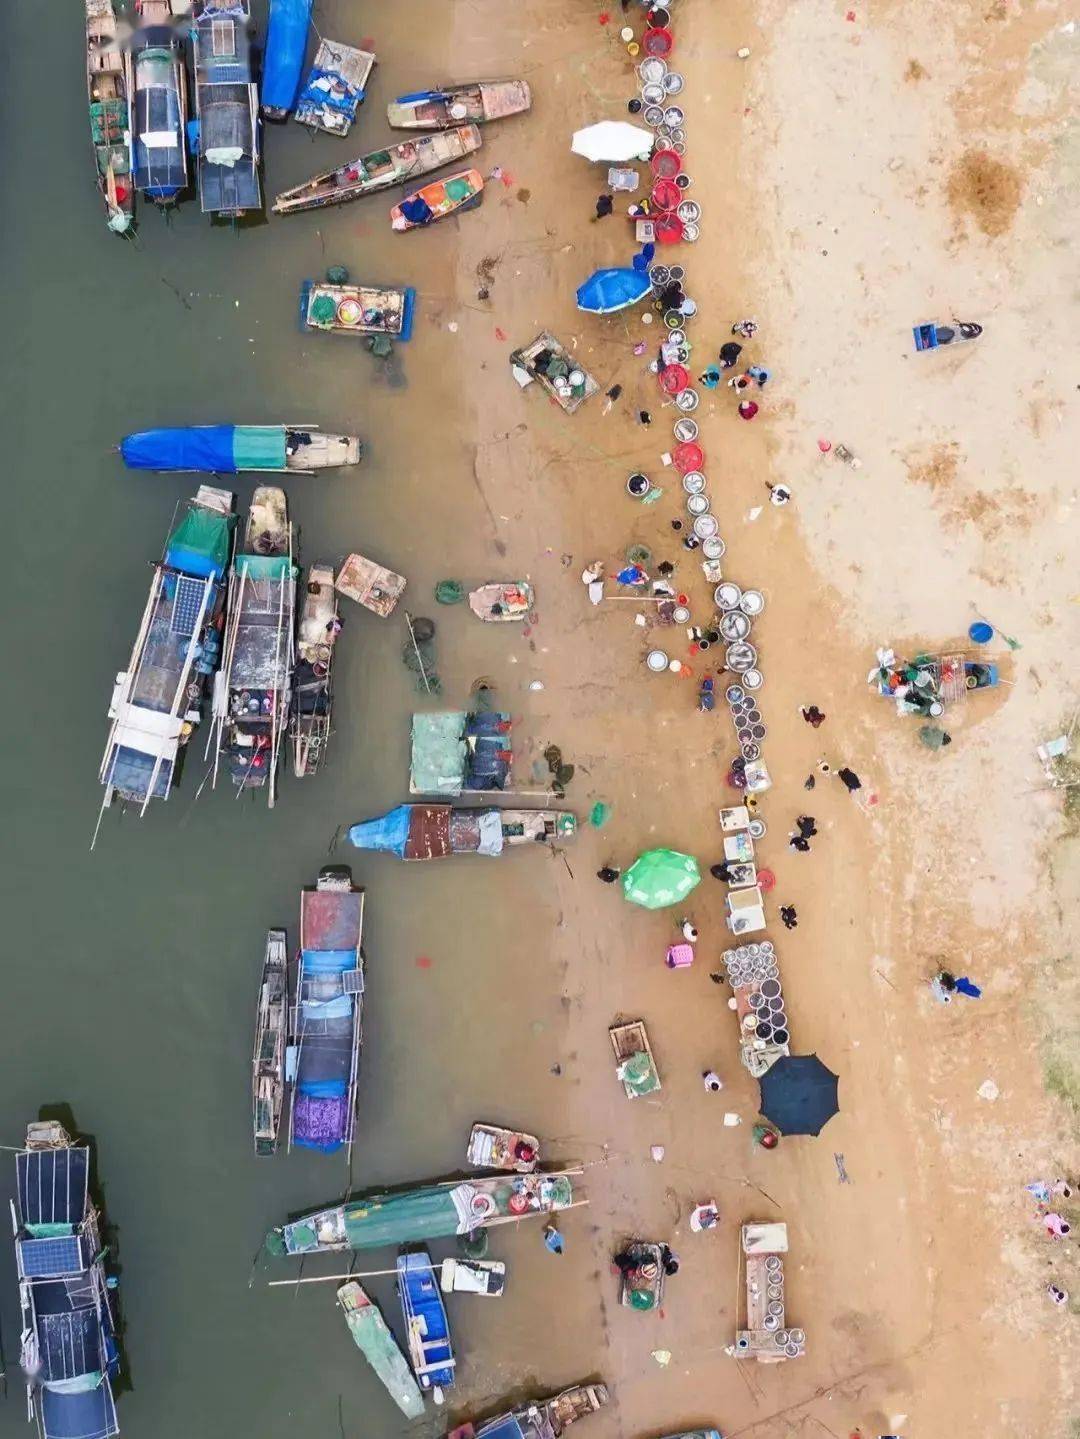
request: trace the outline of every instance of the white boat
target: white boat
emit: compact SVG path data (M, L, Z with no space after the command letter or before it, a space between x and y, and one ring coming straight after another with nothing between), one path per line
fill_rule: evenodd
M388 123L395 128L438 130L465 124L483 124L528 111L531 106L531 92L528 83L523 80L480 81L463 84L441 86L399 97L387 107Z

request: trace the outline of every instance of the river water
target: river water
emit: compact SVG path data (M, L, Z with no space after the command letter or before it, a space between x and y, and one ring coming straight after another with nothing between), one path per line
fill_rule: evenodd
M256 1258L265 1229L291 1212L339 1197L351 1184L342 1159L300 1154L256 1162L250 1140L249 1071L255 996L266 928L284 924L295 937L300 887L315 880L337 826L384 810L407 795L408 719L417 699L399 657L404 628L350 607L336 662L336 729L323 773L302 783L285 774L278 808L226 786L193 799L204 769L199 735L178 791L144 817L107 812L95 853L88 852L100 797L96 779L113 676L126 662L173 509L196 480L125 472L112 448L126 431L163 424L296 421L359 432L367 449L360 469L326 478L298 477L288 491L303 563L363 550L408 575L413 613L430 612L433 581L448 573L485 580L484 516L467 462L444 325L432 325L453 290L454 233L392 236L384 198L236 232L209 226L191 195L168 223L141 202L136 243L108 234L91 180L83 79L81 5L8 0L2 61L8 200L3 228L4 394L9 538L5 574L9 689L4 807L10 841L0 1140L14 1146L42 1105L67 1104L80 1131L93 1137L108 1220L115 1226L129 1380L118 1414L124 1433L165 1438L400 1432L399 1416L352 1347L329 1285L270 1291ZM353 1189L459 1171L469 1124L482 1111L505 1119L513 1098L548 1079L559 1008L540 969L515 983L515 1011L533 1044L506 1079L505 995L470 1003L496 980L526 930L541 935L552 913L528 876L548 860L403 868L392 859L339 851L367 892L368 992ZM266 133L265 191L272 193L384 139L386 99L445 77L448 6L418 1L377 11L325 0L317 17L325 34L375 46L382 63L351 139L313 138L295 123ZM302 336L295 323L299 282L338 261L356 277L419 285L417 336L390 373L346 339ZM474 677L497 670L507 636L460 611L438 615L447 703L461 704ZM7 1245L0 1254L0 1314L9 1390L0 1429L23 1433L14 1265ZM467 1350L486 1304L474 1300L456 1326ZM392 1281L370 1286L396 1324ZM0 1193L13 1191L14 1163L3 1161ZM236 483L242 514L252 485Z

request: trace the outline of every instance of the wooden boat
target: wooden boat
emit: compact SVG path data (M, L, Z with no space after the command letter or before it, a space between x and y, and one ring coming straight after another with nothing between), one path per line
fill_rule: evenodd
M205 425L147 430L128 435L122 438L119 451L128 468L161 472L200 472L220 474L255 472L308 472L354 465L360 462L362 447L358 437L320 431L317 426L284 426Z
M356 553L348 556L337 576L335 583L337 591L381 617L387 617L392 613L406 586L405 578Z
M452 214L478 208L481 203L484 186L483 176L476 169L469 169L430 183L404 197L400 204L390 209L392 230L402 232L427 226Z
M577 818L570 812L538 809L534 810L490 809L455 807L448 804L405 804L378 818L351 826L347 832L348 841L357 848L391 853L407 861L421 861L468 853L497 856L508 846L536 843L550 844L572 838L576 832Z
M364 892L353 885L351 871L344 867L324 867L314 888L302 891L297 985L290 1013L288 1064L290 1091L289 1144L332 1154L343 1149L351 1160L356 1112L357 1079L362 1036L364 981L362 947Z
M337 1205L303 1215L270 1232L265 1243L269 1253L278 1256L298 1256L347 1250L360 1251L444 1238L559 1212L588 1203L574 1186L581 1168L513 1176L500 1175L434 1182L390 1192L368 1192Z
M622 1270L620 1277L619 1301L622 1306L644 1311L658 1309L662 1303L665 1275L663 1260L663 1249L660 1244L633 1239L624 1246L624 1252L632 1258L637 1267L629 1272Z
M133 226L135 189L132 179L129 147L131 126L130 101L123 50L117 36L117 19L112 0L85 0L86 40L86 69L90 126L98 189L104 202L109 228L118 233L126 233Z
M534 593L531 585L523 581L491 582L469 593L468 599L470 608L477 617L488 622L510 622L527 618L534 605Z
M644 1023L640 1020L612 1026L608 1031L617 1062L616 1073L623 1085L627 1097L631 1099L660 1091L661 1083Z
M340 625L333 567L322 564L310 567L297 638L297 664L293 679L292 699L293 709L292 728L294 772L298 777L315 774L324 758L331 727L333 657Z
M300 294L300 320L302 329L354 336L376 336L404 342L411 339L416 295L412 287L403 288L334 284L309 280L303 283Z
M528 83L522 80L482 81L436 87L429 90L399 97L387 107L388 123L395 128L430 130L443 130L466 123L483 124L527 111L531 106L531 92Z
M609 1401L609 1392L603 1383L573 1386L546 1400L531 1401L519 1408L486 1421L477 1426L470 1422L448 1431L446 1439L559 1439L565 1429L578 1420L596 1412ZM721 1439L717 1433L711 1439Z
M539 1140L530 1134L479 1122L472 1126L466 1157L469 1163L480 1168L529 1173L536 1169L540 1158Z
M195 85L195 110L198 127L198 186L202 213L233 220L263 207L259 176L260 152L257 87L253 78L250 0L197 0L193 38Z
M481 134L474 124L461 127L403 142L363 155L334 170L317 175L310 180L278 195L272 208L278 213L291 213L341 203L400 184L458 161L481 147Z
M356 1280L341 1285L337 1291L337 1302L342 1311L354 1342L403 1414L409 1419L420 1418L424 1412L423 1396L391 1331L380 1311Z
M501 1297L505 1289L506 1263L499 1261L447 1258L441 1262L440 1285L444 1293L462 1292L487 1297Z
M221 660L226 588L224 578L232 545L234 494L205 484L183 505L165 543L161 561L155 566L148 599L126 669L116 676L108 712L112 723L98 777L105 788L102 811L116 798L139 804L144 815L151 799L167 799L178 776L183 753L200 719L203 696Z
M130 166L134 188L159 207L171 206L188 184L186 124L187 116L187 85L181 34L171 23L171 10L160 6L143 18L159 22L147 24L135 32L126 55L127 89L131 99Z
M512 352L510 358L513 375L520 387L524 388L537 381L551 398L567 413L574 413L586 400L599 391L599 382L580 365L569 351L550 332L542 332L526 346Z
M399 1254L397 1261L397 1283L407 1335L407 1344L412 1368L421 1389L431 1391L437 1404L442 1402L442 1391L454 1385L456 1364L446 1312L429 1254L425 1249Z
M334 135L347 136L355 119L358 108L364 99L367 83L377 62L374 54L338 41L322 38L296 106L296 118L299 122Z
M215 785L223 757L233 784L240 790L267 787L269 808L276 803L278 762L289 714L294 655L294 619L296 568L293 563L293 537L284 491L274 487L258 487L254 492L248 516L243 552L235 555L229 579L229 620L226 628L223 667L215 682L214 707L217 740L213 773Z
M16 1154L17 1198L12 1207L22 1323L21 1360L26 1380L28 1418L36 1421L41 1439L110 1439L119 1433L112 1385L120 1372L120 1357L104 1262L109 1250L102 1244L98 1213L89 1195L90 1153L84 1144L72 1140L60 1123L44 1121L28 1125L25 1149Z
M268 932L259 990L252 1070L253 1125L255 1155L262 1157L273 1155L277 1149L284 1094L284 1067L288 1004L287 985L287 936L284 930L272 929Z

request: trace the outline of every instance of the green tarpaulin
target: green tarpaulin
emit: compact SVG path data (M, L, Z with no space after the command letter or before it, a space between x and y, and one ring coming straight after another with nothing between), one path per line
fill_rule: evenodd
M273 580L284 579L295 573L287 556L245 555L237 556L236 567L237 573L242 574L246 571L248 580Z
M415 1242L454 1235L458 1230L459 1218L448 1187L422 1189L395 1196L378 1197L364 1203L349 1204L345 1209L345 1226L350 1248L357 1250Z
M187 511L170 537L168 545L169 550L183 550L206 557L219 571L223 571L228 562L230 542L231 517L227 517L201 506L192 506Z
M236 426L233 435L233 456L237 471L260 471L282 470L286 469L286 433L283 427Z
M412 791L418 794L436 794L456 796L461 793L466 768L467 748L463 737L467 717L465 712L450 711L431 714L417 714L413 716L410 776Z

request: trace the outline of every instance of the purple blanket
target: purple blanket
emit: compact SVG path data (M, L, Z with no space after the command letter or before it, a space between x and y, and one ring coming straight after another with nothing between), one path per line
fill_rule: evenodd
M331 1098L318 1098L300 1095L295 1102L293 1121L294 1139L300 1142L306 1141L315 1145L330 1144L343 1141L346 1130L346 1100L344 1096Z

